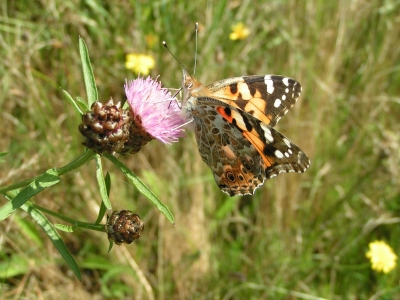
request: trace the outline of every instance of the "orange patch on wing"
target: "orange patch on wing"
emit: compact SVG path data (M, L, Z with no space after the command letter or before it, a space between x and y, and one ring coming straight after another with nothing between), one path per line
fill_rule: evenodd
M273 117L271 114L265 114L267 107L266 108L267 103L263 99L257 98L251 98L246 104L244 108L239 107L235 102L235 100L225 101L224 102L231 106L236 108L247 113L248 113L257 119L268 125L270 124Z
M232 123L234 118L230 115L226 114L224 107L217 107L216 109L219 114L226 120L230 123Z
M243 132L243 136L253 145L260 155L264 162L266 167L268 167L272 166L274 162L268 159L268 158L263 152L264 148L264 144L262 140L257 136L252 133L247 131L248 132Z
M251 99L252 97L252 96L249 89L248 84L243 82L244 83L238 83L237 85L238 93L240 93L242 97L242 99L247 100Z
M254 95L254 98L262 98L262 96L258 89L257 89Z
M242 117L239 112L232 110L231 114L231 118L236 120L236 124L238 127L242 129L242 134L255 148L258 152L262 158L266 166L267 167L271 166L274 162L267 157L263 152L264 148L264 143L261 139L256 131L252 130L253 131L248 131L246 130L246 126L244 122Z

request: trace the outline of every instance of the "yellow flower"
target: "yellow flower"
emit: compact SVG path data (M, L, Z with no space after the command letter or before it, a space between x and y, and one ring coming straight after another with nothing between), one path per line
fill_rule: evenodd
M369 250L366 254L366 257L370 259L372 265L372 269L379 272L389 273L396 265L397 256L393 251L391 247L382 241L376 241L369 243Z
M147 45L149 48L153 48L154 46L155 45L159 43L159 39L158 36L157 36L153 34L149 34L145 36L145 40Z
M151 69L155 68L155 61L153 57L149 55L131 53L126 55L126 60L125 65L126 69L127 69L131 70L137 74L143 75L148 75Z
M242 22L240 22L233 26L232 27L232 33L230 33L229 38L232 40L241 40L247 38L247 37L250 33L250 31L247 27L246 28Z

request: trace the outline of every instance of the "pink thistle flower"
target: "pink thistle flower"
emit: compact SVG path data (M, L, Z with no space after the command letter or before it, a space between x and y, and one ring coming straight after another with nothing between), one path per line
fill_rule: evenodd
M164 143L169 144L173 142L177 142L179 138L183 136L183 130L182 128L185 121L180 108L176 100L167 89L161 87L161 82L151 79L149 75L148 79L141 78L131 81L127 81L125 85L125 90L128 102L134 115L134 120L144 128L148 134Z

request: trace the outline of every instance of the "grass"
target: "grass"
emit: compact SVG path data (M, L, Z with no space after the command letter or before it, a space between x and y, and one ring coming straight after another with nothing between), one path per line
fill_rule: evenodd
M249 74L280 74L296 78L304 88L298 104L279 122L278 129L302 148L313 162L305 174L284 174L267 182L252 196L230 198L219 191L208 168L201 160L192 134L177 144L166 146L156 142L148 144L136 155L120 159L148 184L174 214L176 226L172 225L107 162L103 166L111 175L112 188L110 198L114 210L129 209L140 215L145 222L145 232L133 245L116 247L107 255L108 243L106 235L92 231L79 231L72 234L60 233L82 270L82 283L76 280L50 242L31 219L22 210L0 223L0 294L3 299L261 299L400 299L398 267L386 275L372 271L365 255L370 241L385 240L399 255L400 167L400 97L399 3L395 1L268 1L207 1L179 2L157 1L147 4L143 1L52 1L4 1L0 6L0 50L3 66L0 70L1 151L9 152L0 166L0 186L32 177L50 168L65 165L84 151L77 127L80 121L62 94L62 88L74 96L85 97L78 50L78 36L84 37L90 53L101 101L125 99L123 87L126 78L131 79L136 76L124 69L125 53L144 52L153 55L158 62L151 76L159 76L165 87L180 87L182 69L160 43L165 39L174 54L190 70L194 60L194 22L200 22L198 66L195 75L204 84L225 78ZM83 166L77 173L64 175L61 183L32 199L37 204L83 221L95 221L100 203L93 163ZM229 41L230 27L240 21L250 27L251 35L244 41ZM7 203L3 196L0 205Z

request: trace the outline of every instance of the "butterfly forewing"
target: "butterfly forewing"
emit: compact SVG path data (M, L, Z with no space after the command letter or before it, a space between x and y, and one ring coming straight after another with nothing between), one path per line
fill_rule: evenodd
M276 125L280 118L284 116L288 111L296 102L300 95L302 89L300 83L291 78L277 75L256 75L252 76L245 76L232 78L221 80L211 84L206 87L210 92L212 96L223 102L240 110L244 111L272 127Z

